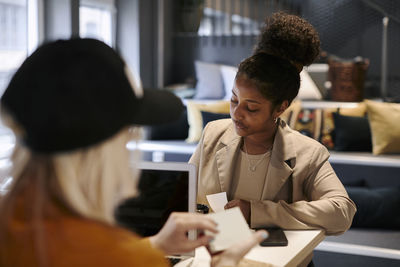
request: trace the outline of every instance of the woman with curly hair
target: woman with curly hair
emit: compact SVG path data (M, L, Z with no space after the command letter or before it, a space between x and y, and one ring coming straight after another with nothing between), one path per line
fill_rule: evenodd
M292 129L279 117L287 108L298 93L300 85L300 72L304 64L309 64L318 56L319 46L318 34L311 25L299 17L278 13L270 19L255 50L255 54L240 63L233 88L230 109L231 118L210 122L205 128L201 139L190 161L198 167L198 202L207 205L207 195L223 192L227 192L228 202L224 208L239 207L251 228L266 227L280 227L284 229L323 229L327 235L336 235L344 232L350 227L356 208L329 162L329 152L322 144ZM310 254L300 266L312 265Z

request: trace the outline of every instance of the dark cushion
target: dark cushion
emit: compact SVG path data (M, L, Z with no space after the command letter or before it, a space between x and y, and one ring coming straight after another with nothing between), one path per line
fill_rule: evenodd
M335 112L333 113L334 125L334 149L338 151L367 151L371 152L372 150L371 132L368 120L369 118L365 117L345 116Z
M372 189L364 187L352 187L348 186L346 189L350 197L355 203L357 207L357 211L353 220L352 227L374 228L393 229L400 229L400 187L380 188L374 188Z
M230 114L222 113L215 113L203 111L201 111L202 118L203 122L203 129L207 124L208 123L212 121L221 119L230 118Z
M188 134L189 126L187 118L187 110L185 109L182 113L179 119L173 122L157 125L148 127L148 134L147 139L152 140L183 140L187 138Z

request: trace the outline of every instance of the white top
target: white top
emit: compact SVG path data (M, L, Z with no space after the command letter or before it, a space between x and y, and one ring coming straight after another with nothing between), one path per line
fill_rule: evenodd
M238 163L236 166L234 181L232 190L233 192L233 199L241 199L249 201L252 200L261 200L262 195L262 191L264 187L267 171L271 156L271 150L268 150L266 153L257 155L251 155L246 153L242 151L238 156Z

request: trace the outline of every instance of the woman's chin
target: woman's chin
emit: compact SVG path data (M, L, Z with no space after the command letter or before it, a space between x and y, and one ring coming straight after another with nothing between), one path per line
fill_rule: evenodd
M247 135L247 132L245 128L243 128L237 127L235 124L235 128L234 126L236 134L242 137Z

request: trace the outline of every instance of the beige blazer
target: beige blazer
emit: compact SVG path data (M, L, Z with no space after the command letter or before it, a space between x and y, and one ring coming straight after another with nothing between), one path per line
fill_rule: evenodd
M261 199L251 200L251 214L250 227L269 226L277 226L287 229L322 229L330 235L343 233L350 227L356 208L328 161L329 153L325 147L318 142L289 128L284 121L280 120L277 132L274 141L273 148ZM205 128L200 142L190 160L198 169L198 203L207 204L206 195L225 191L229 194L240 148L242 138L236 134L230 118L209 123Z

